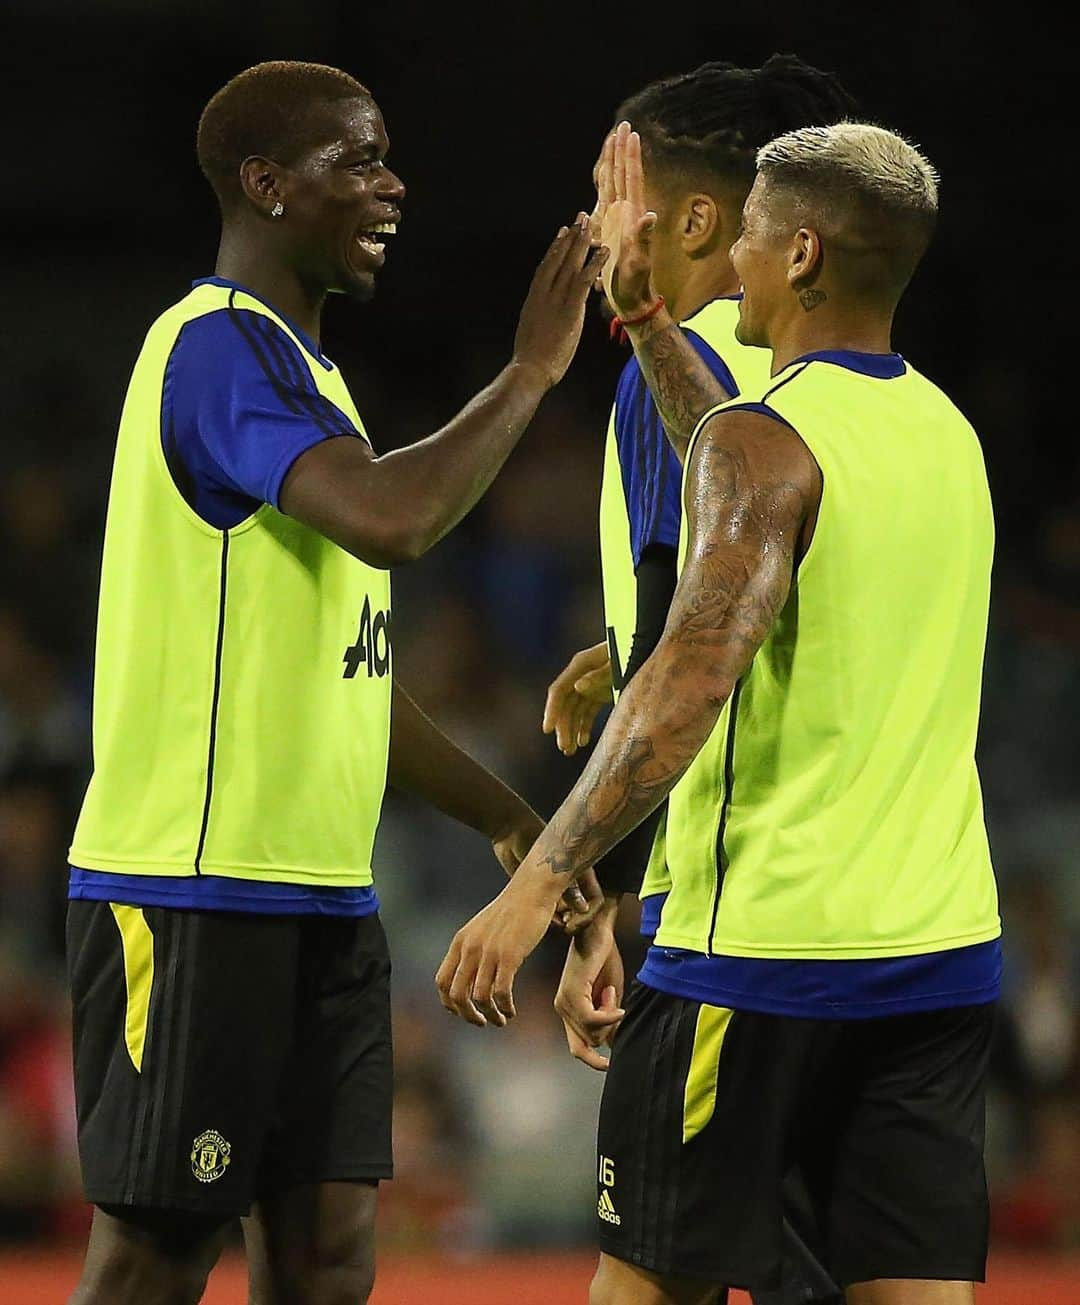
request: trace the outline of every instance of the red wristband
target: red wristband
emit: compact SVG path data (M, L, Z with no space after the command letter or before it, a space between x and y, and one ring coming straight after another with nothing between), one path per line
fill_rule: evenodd
M622 343L628 342L624 327L643 324L652 318L664 307L665 299L661 294L652 306L639 316L629 319L613 318L610 324L609 338L613 341L617 339Z

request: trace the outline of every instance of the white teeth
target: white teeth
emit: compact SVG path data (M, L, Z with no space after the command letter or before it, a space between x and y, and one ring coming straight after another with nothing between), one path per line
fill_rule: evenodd
M370 229L376 233L396 234L398 224L391 222L377 224Z

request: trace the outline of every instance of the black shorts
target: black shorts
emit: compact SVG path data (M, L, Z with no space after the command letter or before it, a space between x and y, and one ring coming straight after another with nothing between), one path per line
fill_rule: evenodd
M598 1134L598 1216L601 1251L664 1275L685 1276L752 1290L773 1289L781 1280L785 1175L795 1170L805 1183L818 1221L825 1263L840 1286L882 1278L984 1280L987 1245L988 1205L983 1160L985 1082L994 1006L982 1005L856 1021L814 1020L726 1010L657 991L635 983L614 1043L602 1101Z
M190 1211L225 1218L247 1212L255 1199L297 1184L337 1180L373 1181L391 1176L392 1055L389 998L390 961L379 916L357 917L281 916L118 906L103 902L72 901L68 912L68 961L74 1008L75 1081L80 1155L87 1200L102 1206Z

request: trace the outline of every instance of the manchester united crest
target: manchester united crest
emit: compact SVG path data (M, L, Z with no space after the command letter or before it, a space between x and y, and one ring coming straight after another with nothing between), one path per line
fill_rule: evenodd
M201 1183L214 1183L224 1175L230 1162L231 1145L215 1130L207 1130L194 1139L193 1146L190 1157L193 1176Z

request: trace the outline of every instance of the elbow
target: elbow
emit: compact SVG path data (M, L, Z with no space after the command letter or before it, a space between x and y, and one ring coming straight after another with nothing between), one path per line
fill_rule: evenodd
M386 570L417 561L428 551L435 541L428 533L416 527L415 523L398 522L390 524L383 530L367 530L352 532L348 539L340 541L353 556L375 569Z

